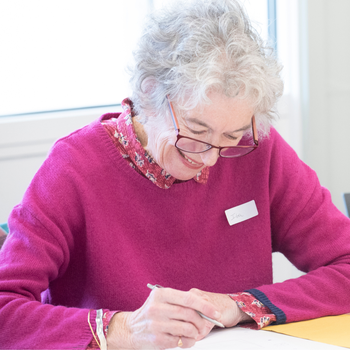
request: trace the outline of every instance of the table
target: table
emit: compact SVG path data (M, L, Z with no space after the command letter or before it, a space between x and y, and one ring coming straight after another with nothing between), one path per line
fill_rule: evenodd
M215 329L204 339L198 342L190 349L201 350L256 350L268 350L280 349L287 350L336 350L345 349L345 348L327 344L321 343L299 338L268 331L247 329L238 327L222 329Z

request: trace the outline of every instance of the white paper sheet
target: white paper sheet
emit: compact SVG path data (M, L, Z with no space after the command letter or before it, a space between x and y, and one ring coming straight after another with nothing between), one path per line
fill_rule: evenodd
M344 348L294 337L288 336L281 334L259 330L259 331L236 327L235 328L221 329L215 329L204 339L198 342L190 349L201 350L256 350L271 350L275 349L292 350L339 350Z

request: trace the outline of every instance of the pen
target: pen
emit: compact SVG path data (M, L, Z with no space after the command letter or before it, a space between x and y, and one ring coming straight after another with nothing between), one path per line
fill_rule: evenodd
M201 317L205 319L222 328L225 328L225 326L221 323L217 321L206 316L197 310L195 310ZM155 284L157 285L153 285L148 283L147 286L149 288L153 290L153 289L158 288L163 288L162 286Z

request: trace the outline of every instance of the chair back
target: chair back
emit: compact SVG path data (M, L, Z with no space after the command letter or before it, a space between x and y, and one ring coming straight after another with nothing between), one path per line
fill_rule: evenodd
M2 246L6 239L7 235L9 231L7 223L3 223L5 224L0 224L0 250Z
M342 195L344 203L346 215L349 217L350 217L350 193L343 193Z

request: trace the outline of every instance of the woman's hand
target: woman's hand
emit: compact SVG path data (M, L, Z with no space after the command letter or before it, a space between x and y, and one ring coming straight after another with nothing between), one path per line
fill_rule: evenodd
M208 301L215 306L216 310L222 315L218 320L220 322L226 327L232 327L238 324L252 321L252 318L242 311L238 306L235 301L231 299L228 295L224 294L205 292L198 289L191 289L191 292ZM208 326L212 325L208 333L215 326L207 320ZM206 334L197 339L198 340L203 339L207 334Z
M217 299L211 298L208 294L195 289L185 292L167 288L154 289L142 307L134 312L122 312L114 315L109 325L108 334L108 349L164 349L177 347L180 337L184 348L192 347L196 341L205 337L213 327L212 323L202 318L195 310L197 310L209 317L221 321L222 315L215 309L221 303L212 303Z

